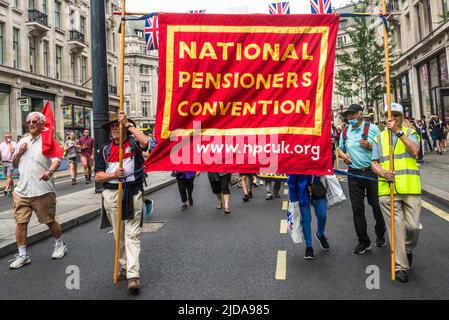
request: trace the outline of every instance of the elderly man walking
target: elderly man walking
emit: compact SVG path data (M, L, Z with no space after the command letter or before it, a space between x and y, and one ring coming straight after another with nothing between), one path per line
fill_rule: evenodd
M13 193L14 205L14 216L16 223L16 240L19 252L10 266L11 269L17 269L31 262L26 246L27 232L27 228L33 211L36 213L39 223L47 225L55 239L55 244L51 257L54 259L62 258L67 252L67 248L62 239L61 227L55 219L56 209L56 199L55 186L52 177L54 172L58 167L60 163L60 158L49 158L42 154L42 133L45 123L45 117L42 113L32 112L27 116L27 124L30 135L20 140L17 148L13 157L12 163L14 168L19 168L20 179Z
M4 137L4 141L0 145L0 153L4 176L6 177L6 183L4 192L6 196L11 196L14 188L14 183L12 177L13 166L12 165L12 158L17 146L16 142L12 141L12 133L5 133Z
M384 130L375 140L373 146L372 169L379 176L378 183L379 201L385 220L389 221L391 217L390 198L390 183L394 182L394 189L395 193L394 202L395 240L395 246L396 278L401 282L408 282L408 272L412 263L412 251L416 247L421 226L420 222L421 204L421 182L416 157L419 150L419 139L415 129L403 126L404 115L402 106L393 102L391 108L392 118L387 120L387 127L392 130L393 136L394 164L394 172L390 171L389 146L389 137L388 130ZM391 238L391 225L387 224L388 232Z

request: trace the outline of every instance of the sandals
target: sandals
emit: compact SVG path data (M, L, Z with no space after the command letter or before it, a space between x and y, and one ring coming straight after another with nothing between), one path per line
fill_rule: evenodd
M223 206L222 202L217 202L216 207L216 209L222 209L223 207Z
M231 209L228 207L224 209L224 213L226 214L230 214L231 213Z

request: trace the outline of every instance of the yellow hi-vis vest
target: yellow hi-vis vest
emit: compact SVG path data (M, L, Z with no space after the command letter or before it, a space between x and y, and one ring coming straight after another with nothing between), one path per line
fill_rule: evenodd
M394 160L394 184L395 194L421 194L421 184L418 165L417 164L416 157L412 155L407 151L404 143L398 138L393 152ZM374 140L378 145L379 164L386 170L390 170L389 149L389 138L388 129L386 129L380 133L380 142L377 136ZM389 184L385 178L378 177L378 192L379 196L390 195L390 189ZM411 128L403 127L402 130L409 138L413 133L417 134L415 130Z

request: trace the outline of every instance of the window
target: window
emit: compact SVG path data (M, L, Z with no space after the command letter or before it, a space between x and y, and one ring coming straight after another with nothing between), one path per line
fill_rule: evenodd
M10 93L8 92L2 92L2 90L0 90L0 114L2 115L0 118L0 132L9 132L10 130Z
M112 75L111 70L112 66L110 65L107 66L107 71L108 85L112 85Z
M130 101L126 101L125 104L125 113L128 115L132 114L131 113L130 105Z
M42 0L42 12L46 14L47 14L47 0Z
M444 53L440 55L439 59L440 69L440 74L441 84L444 88L445 87L449 86L448 67L446 55L445 53Z
M116 81L117 77L117 67L114 66L113 79L113 85L116 86L117 84L117 79Z
M58 46L56 46L56 79L61 80L62 64L62 47Z
M141 84L141 94L149 94L149 82L147 81L142 81Z
M4 39L4 35L3 37L4 31L4 24L0 23L0 64L3 64L3 55Z
M84 57L83 55L82 60L82 84L84 84L87 80L87 57Z
M124 93L125 95L130 93L129 82L129 80L125 80L124 83Z
M34 10L35 8L34 4L34 0L28 0L28 10Z
M142 38L143 36L143 31L141 30L136 29L135 32L137 36Z
M86 31L86 29L85 31L86 23L86 18L82 16L80 16L80 31L84 36Z
M420 6L418 3L415 7L415 13L417 17L418 23L418 40L421 40L422 38L423 33L422 26L422 21L420 11Z
M19 51L19 34L20 30L15 28L13 28L13 67L17 69L20 68L20 61L19 56L20 58Z
M145 117L150 117L150 101L142 101L142 116Z
M71 71L72 83L77 83L75 82L76 76L76 71L75 66L76 56L75 52L72 52L70 56Z
M428 77L429 79L428 70L428 66L429 65L425 64L419 67L419 74L420 96L423 115L427 116L428 117L432 114L431 107L429 89L429 84Z
M147 75L151 74L150 73L150 67L146 65L140 65L140 74Z
M444 20L447 20L449 16L448 0L442 0L442 4L443 16Z
M125 64L124 69L124 73L125 75L129 74L130 70L129 65Z
M49 75L49 45L48 41L43 41L43 55L44 71L44 75L48 77Z
M37 72L36 67L36 39L34 36L30 36L29 41L29 51L30 67L30 71L31 73L35 73Z
M19 0L12 0L12 7L17 8L19 8Z
M56 1L55 2L55 13L54 11L55 19L55 27L57 28L61 28L61 18L60 13L61 15L61 3Z

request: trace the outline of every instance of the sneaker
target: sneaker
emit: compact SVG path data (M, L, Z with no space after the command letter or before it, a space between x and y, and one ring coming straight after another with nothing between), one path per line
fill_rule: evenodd
M363 254L367 252L368 251L372 250L372 248L370 244L362 243L360 242L354 250L354 254Z
M76 185L77 184L76 179L73 179L72 177L72 185Z
M401 282L406 283L404 282L408 282L408 275L406 271L404 270L399 270L395 272L396 275L396 279Z
M410 268L412 265L413 260L413 256L412 253L407 253L406 256L407 254L407 258L409 265Z
M128 290L134 291L138 291L140 288L140 279L138 278L132 278L128 279Z
M119 270L117 278L118 281L122 281L126 279L127 276L127 272L126 268L122 267Z
M312 247L308 247L305 252L304 259L309 260L313 260L315 258L314 254L313 249Z
M319 237L316 232L315 235L316 238L319 242L321 249L325 251L329 251L329 245L327 241L327 238L323 235Z
M273 197L272 193L267 193L266 198L266 200L270 200L274 198Z
M31 263L31 261L29 255L23 256L19 255L15 255L15 258L11 260L7 261L9 262L14 261L10 264L9 268L12 269L17 269L23 267L23 266Z
M249 198L253 198L252 191L249 191L248 194Z
M375 244L376 247L385 247L386 245L386 240L385 238L381 239L377 238L379 239L376 239Z
M187 210L188 207L187 204L182 204L181 209L183 211Z
M249 201L249 197L248 194L245 194L242 199L245 203L246 202Z
M65 256L66 252L67 252L67 248L65 244L61 244L63 245L55 245L51 256L53 260L54 259L59 259Z
M274 197L279 198L280 196L280 194L278 193L274 193Z

